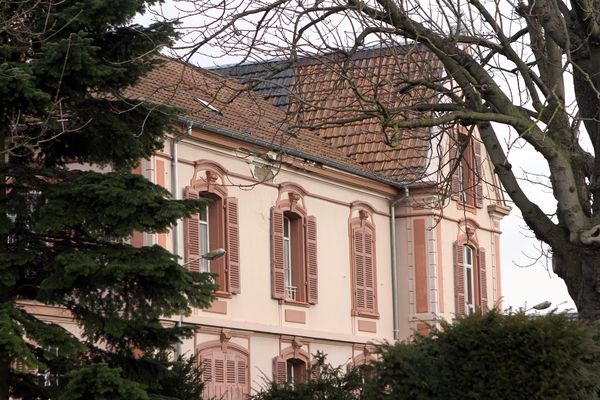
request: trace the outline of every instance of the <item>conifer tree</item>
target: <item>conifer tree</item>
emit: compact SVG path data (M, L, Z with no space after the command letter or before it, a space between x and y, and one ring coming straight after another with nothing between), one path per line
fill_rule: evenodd
M132 24L132 17L161 0L3 0L0 9L0 398L76 398L78 385L88 385L88 391L102 392L102 381L113 388L105 393L110 398L168 396L167 385L177 385L180 393L185 380L193 375L188 367L168 361L165 354L181 335L190 334L183 328L161 325L161 317L189 313L191 307L207 306L214 286L206 275L188 272L173 255L159 246L134 248L127 241L134 231L154 233L164 231L199 208L198 202L171 200L169 192L130 172L137 163L161 148L175 111L126 98L126 89L159 63L156 52L175 38L173 25L165 22L144 26ZM76 325L76 335L32 312L32 305L59 307L71 316ZM46 374L41 378L27 372L35 370Z

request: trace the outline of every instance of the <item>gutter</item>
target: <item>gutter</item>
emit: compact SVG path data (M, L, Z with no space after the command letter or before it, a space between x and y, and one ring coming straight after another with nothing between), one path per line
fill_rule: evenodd
M395 180L383 177L373 172L350 166L343 163L300 150L281 146L270 141L253 137L225 128L218 127L185 117L179 117L178 121L189 124L206 131L260 146L286 154L298 157L335 168L345 172L349 173L382 183L386 184L397 189L403 189L409 185L408 183L395 181ZM417 186L412 183L411 187Z

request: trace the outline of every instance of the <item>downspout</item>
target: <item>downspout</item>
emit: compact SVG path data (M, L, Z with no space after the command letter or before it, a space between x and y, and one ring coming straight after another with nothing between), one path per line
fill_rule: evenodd
M188 122L186 126L186 130L185 134L174 136L172 140L171 147L172 162L171 163L172 191L173 200L180 200L181 196L179 192L178 177L178 143L182 140L184 136L191 136L192 132L192 123ZM172 231L173 241L173 255L179 256L179 232L180 224L178 219ZM175 349L175 356L177 357L181 356L181 342L177 341ZM180 315L177 323L177 327L182 327L182 315Z
M390 225L391 257L392 292L392 302L393 324L393 337L396 341L400 339L399 330L398 305L397 258L396 224L395 211L395 207L403 200L409 197L409 187L404 185L404 194L398 197L390 202Z

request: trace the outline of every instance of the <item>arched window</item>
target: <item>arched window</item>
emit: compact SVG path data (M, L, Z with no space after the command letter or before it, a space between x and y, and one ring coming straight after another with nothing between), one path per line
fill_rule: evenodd
M475 229L470 226L465 226L465 234L459 236L459 239L454 243L455 283L455 293L456 315L462 315L473 312L476 309L486 310L488 306L487 301L487 284L486 261L486 253L484 247L478 247L475 234Z
M475 271L474 252L473 248L468 245L462 245L464 256L463 255L464 269L464 287L465 309L466 312L470 313L474 312L475 308Z
M275 206L271 208L272 297L276 299L314 304L318 303L318 286L316 220L315 216L308 216L304 202L304 191L296 185L288 184L283 184L280 190L280 196ZM282 197L282 192L288 195Z
M240 346L222 340L218 341L212 341L198 346L197 351L198 362L201 369L202 379L204 386L202 397L204 399L215 399L242 400L247 398L250 390L249 379L249 356L248 351Z
M451 182L452 196L453 199L465 205L481 208L483 203L482 155L481 152L481 143L466 133L457 133L455 140L450 143L450 156L451 160L458 160L455 167Z
M290 346L281 351L280 355L273 359L273 364L274 382L281 384L289 383L291 385L306 381L307 377L307 371L310 364L310 357L308 353L302 349L303 345L299 340L294 339Z
M196 170L189 186L184 189L184 199L206 199L208 203L201 207L198 213L185 220L185 263L190 270L200 272L211 272L217 274L215 281L219 288L216 294L241 293L240 270L239 237L238 214L238 202L236 198L229 197L223 179L226 171L216 164L208 161L197 162ZM210 261L201 258L201 255L219 248L224 248L227 252L225 257Z

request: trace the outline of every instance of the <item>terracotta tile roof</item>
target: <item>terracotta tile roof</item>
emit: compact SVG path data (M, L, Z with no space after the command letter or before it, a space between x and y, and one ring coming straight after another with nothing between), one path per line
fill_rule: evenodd
M336 149L323 139L305 129L289 129L285 113L239 83L231 79L206 70L166 58L163 64L141 79L136 86L128 89L127 97L183 109L184 116L195 122L211 127L234 133L242 139L259 141L285 153L294 150L306 155L308 159L336 167L365 176L385 181L385 177L379 176Z
M296 126L309 127L320 137L369 170L400 182L411 181L422 177L428 162L430 139L428 129L405 129L397 132L394 138L393 121L414 117L415 113L404 108L419 102L432 100L428 91L423 89L402 90L406 81L433 76L440 76L440 66L428 51L412 46L361 50L350 57L334 55L317 58L303 58L292 67L281 61L259 64L242 65L218 69L217 72L235 77L255 88L256 92L285 110ZM386 122L378 116L383 108L389 113Z

